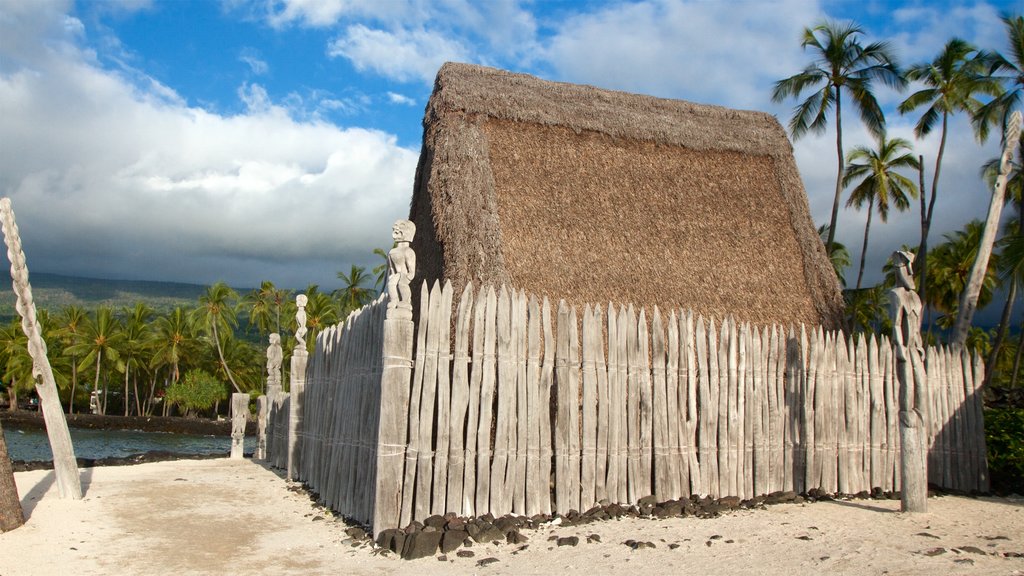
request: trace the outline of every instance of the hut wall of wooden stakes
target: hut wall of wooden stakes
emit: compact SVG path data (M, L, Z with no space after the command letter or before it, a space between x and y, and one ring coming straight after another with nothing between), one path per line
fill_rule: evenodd
M458 293L467 283L515 286L539 295L556 295L581 309L586 302L626 301L649 308L687 308L706 315L739 317L761 324L793 322L838 329L842 315L841 287L812 223L806 196L785 131L772 115L555 82L474 65L447 63L440 69L424 118L424 134L409 218L418 225L413 245L419 259L416 283L451 280Z
M820 489L830 493L900 490L897 388L893 348L886 337L851 337L816 326L753 325L686 312L607 305L578 308L515 290L466 287L456 303L451 282L422 289L415 319L415 346L409 358L383 358L388 331L383 298L319 335L308 366L301 431L303 452L297 474L331 508L358 521L372 524L375 533L448 512L464 515L585 511L602 499L630 505L650 494L662 501L693 495L753 497L779 491ZM984 369L980 358L942 348L927 349L929 481L940 488L985 492L988 482L980 387ZM381 397L382 369L386 364L409 367L398 394ZM268 460L281 468L288 442L268 441ZM399 439L377 440L382 421L398 422ZM375 507L375 495L383 490L396 495L385 510ZM380 477L383 456L394 457L387 480ZM274 429L286 428L287 409L278 409Z

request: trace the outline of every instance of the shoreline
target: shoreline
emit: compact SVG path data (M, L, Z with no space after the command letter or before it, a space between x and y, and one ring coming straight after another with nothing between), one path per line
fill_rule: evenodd
M148 416L127 416L80 414L64 414L70 428L101 430L132 430L146 432L163 432L209 436L231 436L231 422L227 419L217 421L195 418ZM46 428L42 412L21 410L12 412L4 410L0 412L0 423L4 428L41 430ZM256 435L256 422L249 419L246 428L246 435Z

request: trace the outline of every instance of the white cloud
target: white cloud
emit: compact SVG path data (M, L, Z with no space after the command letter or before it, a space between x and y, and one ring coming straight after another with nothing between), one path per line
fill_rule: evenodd
M800 0L743 4L741 9L729 2L705 2L686 0L651 0L634 3L612 4L568 18L556 25L556 32L544 48L543 57L553 68L555 76L561 79L650 94L742 108L762 107L774 80L790 75L803 66L798 37L802 28L821 14L816 4Z
M343 19L355 17L375 19L380 21L389 22L397 20L415 21L422 20L425 5L418 0L258 0L254 3L260 6L271 26L281 27L294 23L310 27L331 27Z
M36 270L77 274L208 282L223 278L247 286L267 278L283 285L302 286L309 282L329 282L346 264L371 262L371 249L388 245L390 222L406 214L417 153L398 146L393 136L379 131L339 127L315 120L297 121L258 84L244 84L238 91L248 111L228 117L171 101L97 65L58 24L37 27L46 34L16 37L34 46L2 44L0 57L21 50L34 55L32 65L0 69L0 140L11 143L0 156L0 194L11 197L23 236L30 267ZM26 24L17 18L0 23L0 36L8 37L8 28Z
M358 71L370 70L376 73L401 82L420 81L431 84L440 66L447 61L469 61L470 51L457 41L435 32L424 29L388 31L369 28L361 24L347 27L343 35L329 43L327 54L332 57L343 57L351 61Z
M416 104L415 99L409 97L402 94L397 93L388 91L387 95L389 102L393 104L406 105L412 106Z
M250 49L245 49L239 57L239 60L249 66L252 73L256 75L265 75L269 70L269 66L267 62L260 58L257 51Z

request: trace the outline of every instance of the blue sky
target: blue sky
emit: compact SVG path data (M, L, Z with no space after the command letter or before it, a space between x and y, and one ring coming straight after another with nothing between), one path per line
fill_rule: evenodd
M334 274L352 264L374 266L373 247L390 247L390 223L407 214L420 143L422 116L437 68L446 60L473 62L569 82L773 113L785 123L795 102L771 103L771 83L799 71L809 59L799 48L800 30L825 18L854 19L866 30L865 41L889 40L904 65L929 60L955 35L988 49L1006 50L1001 12L1024 12L1024 1L964 2L645 0L630 1L406 0L150 0L74 2L67 0L0 0L0 194L12 197L31 270L100 277L210 283L221 279L242 288L267 280L296 289L313 282L328 290L340 285ZM994 140L979 146L963 118L953 121L942 177L933 239L985 213L988 192L978 176L979 164L997 154ZM835 182L834 132L793 143L815 222L827 222ZM895 247L918 241L918 214L913 212L873 224L866 282L876 282L882 262ZM892 133L910 139L917 115L899 116L894 108L906 95L879 89ZM848 209L841 214L839 237L858 258L865 215ZM871 142L852 114L843 125L847 148ZM914 143L928 163L933 162L937 136Z

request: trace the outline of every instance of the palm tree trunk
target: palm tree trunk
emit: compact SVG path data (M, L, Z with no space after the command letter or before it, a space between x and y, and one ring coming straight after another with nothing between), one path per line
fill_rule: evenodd
M1017 111L1011 116L1010 124L1001 158L1000 169L996 180L980 245L966 286L962 294L956 323L953 330L952 345L963 346L973 319L984 278L986 274L1000 220L1010 168L1010 159L1018 143L1021 119L1021 114Z
M835 102L836 106L836 140L838 163L838 171L837 175L833 208L832 209L829 230L826 246L826 254L831 254L835 237L838 214L839 207L843 188L842 183L845 167L845 160L843 152L842 139L841 112L841 91L837 85Z
M71 388L68 406L68 414L74 414L74 401L77 385L77 357L72 354L71 379Z
M870 225L872 219L874 202L874 197L872 196L869 201L865 230L858 276L856 284L856 290L859 291L862 285L862 280L864 271L869 237Z
M25 521L19 498L2 426L0 426L0 533L11 531L23 525Z
M918 283L918 292L923 303L927 301L926 293L927 289L927 241L937 196L937 189L947 136L948 114L943 112L943 122L939 148L937 155L931 190L931 194L928 204L927 214L922 216L922 237L917 256L916 261L920 261L920 279ZM923 166L920 180L923 186ZM923 187L922 188L922 202L923 200Z
M133 383L134 395L136 407L136 416L143 416L141 401L138 390L138 375L137 372L133 379Z
M232 373L228 367L224 358L222 348L220 343L216 325L214 321L212 324L214 338L220 361L230 382L237 393L243 393L235 381Z
M1019 335L1017 351L1014 360L1011 378L1009 385L1011 387L1017 386L1016 385L1022 358L1024 355L1024 320L1022 320L1021 327L1021 331Z
M988 387L992 380L993 375L996 371L996 365L1001 347L1007 334L1014 300L1015 300L1017 291L1017 283L1015 279L1011 281L1008 297L1004 305L1000 323L997 330L996 338L986 362L986 368L982 386L983 389Z
M95 379L94 383L93 392L99 391L100 375L100 370L102 355L102 351L97 352L96 371ZM101 413L105 413L105 408L101 402L100 407Z
M128 392L129 394L129 377L130 369L131 359L130 355L126 362L125 369L124 394L123 397L124 411L124 415L126 418L129 414L129 410L130 406Z

